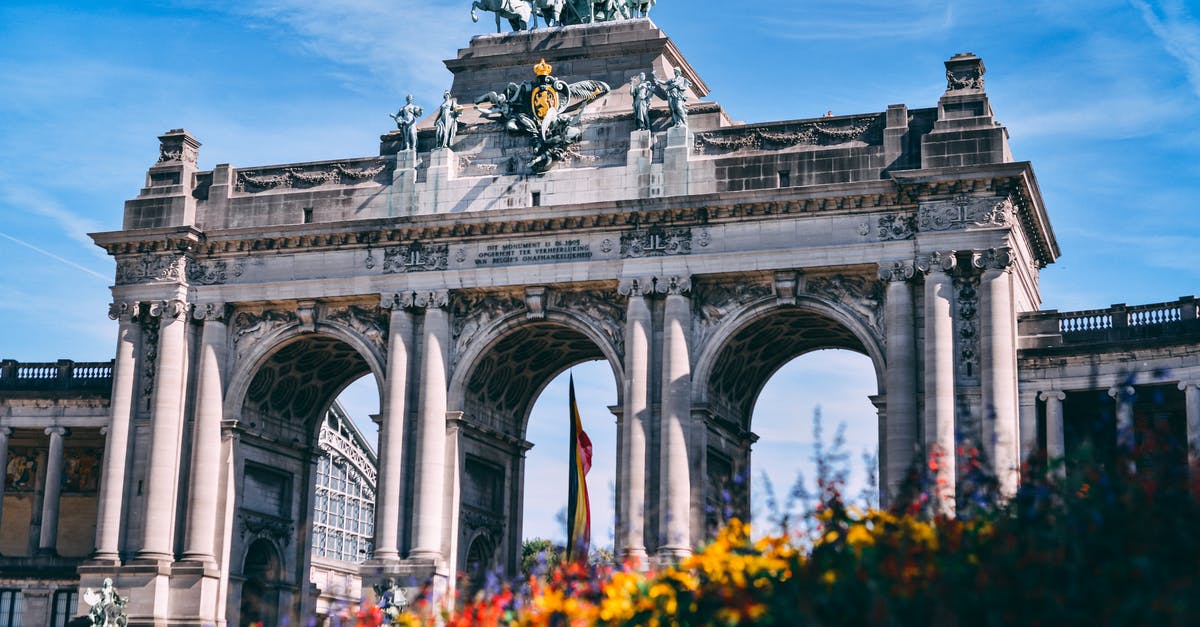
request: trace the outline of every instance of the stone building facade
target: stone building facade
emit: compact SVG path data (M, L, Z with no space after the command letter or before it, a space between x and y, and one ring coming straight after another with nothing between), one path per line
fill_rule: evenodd
M1076 315L1040 311L1038 272L1060 255L1031 165L1012 158L1006 129L993 119L979 57L958 54L945 63L946 89L934 107L754 124L733 122L671 41L647 19L475 37L447 66L455 76L444 109L420 122L412 150L399 130L382 136L379 156L261 167L197 167L200 142L183 129L167 132L141 193L125 205L123 230L92 235L118 262L111 315L120 325L109 395L87 414L101 452L93 547L62 584L95 587L107 576L130 596L131 625L245 623L255 616L299 618L316 614L320 596L310 585L321 416L344 385L365 374L375 377L382 396L372 555L360 570L367 583L386 576L445 587L467 568L500 567L514 573L520 554L526 419L542 386L573 363L604 359L617 383L616 552L626 558L670 561L688 553L713 524L706 507L732 478L749 471L754 400L772 373L797 355L828 347L867 354L876 372L882 490L885 503L922 450L941 457L939 508L955 510L954 445L963 438L981 442L1004 491L1015 490L1020 460L1037 446L1067 446L1071 392L1113 385L1113 415L1130 416L1139 383L1161 363L1184 400L1186 436L1196 438L1200 347L1193 300L1149 308L1171 314L1101 313L1095 335L1076 334ZM499 98L554 83L587 105L563 115L559 135L502 113L523 104ZM656 99L644 131L635 120L631 78L676 75L688 121ZM53 453L65 440L31 431L28 447ZM1153 339L1120 335L1132 328L1170 330ZM453 108L488 95L492 107ZM446 130L446 110L458 113L456 134Z

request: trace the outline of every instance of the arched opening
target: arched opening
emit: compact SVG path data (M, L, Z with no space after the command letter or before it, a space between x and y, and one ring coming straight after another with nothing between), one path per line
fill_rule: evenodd
M812 459L812 410L817 404L840 415L825 414L826 440L830 440L840 420L854 426L855 441L851 445L874 451L878 444L878 418L869 398L879 391L880 355L864 325L821 302L806 307L769 308L750 314L722 339L707 375L708 429L705 442L704 532L710 536L729 516L750 521L754 502L766 501L767 492L757 465L760 456L780 503L784 502L797 474L806 470L799 462ZM756 452L754 466L751 462L751 450Z
M807 504L788 501L793 488L800 479L806 491L815 494L819 471L815 456L820 452L831 465L826 472L844 475L843 498L849 502L867 501L877 505L879 429L877 411L870 398L877 392L874 369L869 358L854 351L835 349L809 352L791 360L772 375L757 397L752 416L752 424L757 440L752 448L753 476L749 477L752 520L758 533L777 531L778 514L795 514ZM819 411L822 434L814 433ZM833 449L840 429L842 440L837 450Z
M234 552L266 540L281 548L272 599L277 609L272 622L326 614L332 605L360 599L359 563L371 556L374 520L376 440L368 415L355 418L336 399L344 396L355 412L378 413L379 396L377 378L381 369L370 351L356 346L357 338L333 333L305 333L286 339L259 358L244 389L239 417L241 433L235 519ZM243 597L258 594L250 572L244 572Z
M575 366L577 394L585 429L593 441L593 470L589 477L595 534L605 539L612 524L611 510L597 510L598 498L606 501L615 459L615 423L607 406L619 405L612 345L602 336L570 317L550 314L542 321L523 321L497 332L468 367L463 388L464 420L460 441L461 487L458 545L470 548L483 537L487 541L476 546L494 551L492 555L462 550L459 567L469 576L477 576L469 570L487 564L505 573L518 573L528 514L538 533L553 527L559 510L565 509L568 457L568 428L567 371Z
M278 624L279 608L279 585L281 581L281 565L278 552L269 540L261 539L252 543L247 550L243 568L244 581L242 591L239 625L245 627L256 624L263 625Z

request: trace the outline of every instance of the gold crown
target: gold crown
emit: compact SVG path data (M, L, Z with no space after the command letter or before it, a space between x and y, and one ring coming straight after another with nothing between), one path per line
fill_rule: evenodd
M539 63L533 67L534 73L539 76L546 76L550 75L553 67L542 58Z

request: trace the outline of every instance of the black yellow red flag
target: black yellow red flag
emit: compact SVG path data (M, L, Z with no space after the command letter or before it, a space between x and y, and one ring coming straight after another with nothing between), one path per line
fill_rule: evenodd
M592 443L583 429L576 401L575 391L572 374L569 385L570 423L570 471L568 495L568 525L567 558L574 561L587 561L590 542L590 508L586 480L586 476L590 469L592 460Z

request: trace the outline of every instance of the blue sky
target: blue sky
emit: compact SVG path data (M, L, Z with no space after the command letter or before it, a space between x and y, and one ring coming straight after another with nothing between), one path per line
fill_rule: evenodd
M114 264L83 234L119 228L123 201L138 194L146 168L157 159L157 134L183 126L201 139L201 167L222 163L246 166L373 155L392 113L410 91L428 108L451 80L440 62L492 27L488 18L472 25L466 0L239 0L95 3L9 0L0 7L0 298L0 357L31 361L111 359L116 328L105 316ZM1200 170L1200 7L1177 0L929 1L860 0L802 3L780 0L737 3L661 0L651 17L672 37L733 118L749 122L877 111L892 103L933 107L944 87L942 61L958 51L974 51L987 62L987 88L998 120L1009 127L1014 156L1034 164L1064 257L1041 274L1045 308L1072 309L1162 301L1198 292ZM756 449L756 468L777 471L776 485L789 483L794 459L808 442L807 408L797 415L795 399L825 408L826 422L871 423L871 407L847 407L841 399L874 392L874 381L813 381L823 371L861 372L849 355L834 368L787 367L771 382L788 393L761 398L754 428L767 436ZM594 400L583 414L611 429L604 368L588 375L577 371L582 396ZM553 534L553 513L529 511L527 532ZM540 399L538 409L565 404L557 381ZM852 430L851 445L874 446L870 428ZM592 493L606 496L605 480Z

